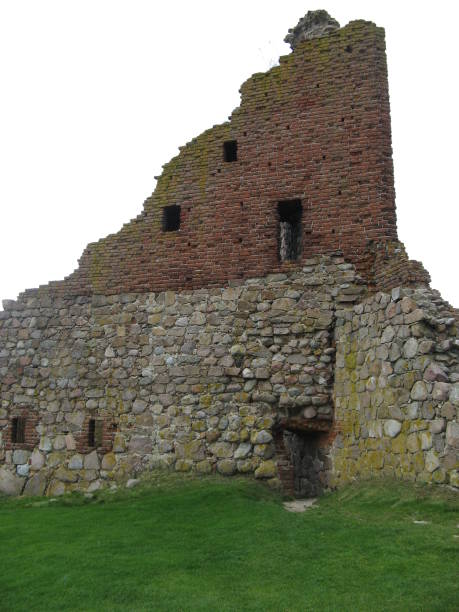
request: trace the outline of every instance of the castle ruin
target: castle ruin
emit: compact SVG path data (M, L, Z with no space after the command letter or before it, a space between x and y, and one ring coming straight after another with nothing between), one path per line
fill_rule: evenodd
M358 479L387 477L459 486L459 374L457 312L429 287L429 276L421 264L410 260L397 234L384 30L367 21L354 21L342 27L324 11L314 11L301 20L286 38L293 50L268 72L253 75L241 86L241 103L226 123L211 128L181 148L180 153L167 164L141 214L116 233L86 247L76 271L64 280L22 293L16 301L4 301L0 321L0 491L10 494L57 495L73 490L90 491L126 481L155 468L197 473L246 474L281 485L287 494L308 495Z

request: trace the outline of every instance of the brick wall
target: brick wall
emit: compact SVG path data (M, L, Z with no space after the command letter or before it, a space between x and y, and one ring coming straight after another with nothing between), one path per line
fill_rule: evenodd
M51 283L54 292L64 295L113 294L125 292L222 286L232 279L263 276L271 272L290 270L311 256L341 250L347 261L355 263L359 272L369 278L374 258L368 256L368 245L396 239L396 230L389 108L384 31L369 22L355 21L327 36L301 43L294 52L280 59L280 65L265 73L254 75L241 86L241 105L233 113L229 122L212 128L191 141L165 166L154 193L145 203L143 212L117 233L88 246L81 259L79 269L64 281ZM300 199L303 205L301 262L280 262L278 255L279 217L277 207L279 201ZM181 205L181 225L178 231L162 232L162 208L172 205ZM237 140L237 162L224 162L223 142Z
M80 453L88 453L95 450L103 454L109 452L112 448L116 425L112 421L109 417L95 417L87 415L82 426L81 431L76 436L75 450ZM95 427L92 433L94 443L91 445L91 438L90 425L91 421L95 423Z

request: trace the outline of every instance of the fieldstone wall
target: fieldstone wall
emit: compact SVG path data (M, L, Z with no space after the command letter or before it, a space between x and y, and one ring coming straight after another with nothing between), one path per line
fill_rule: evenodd
M309 259L299 271L253 279L220 289L70 298L53 298L39 290L15 302L4 303L5 311L0 313L0 490L12 494L58 494L77 489L90 491L117 482L125 482L155 467L206 473L215 471L227 475L246 473L278 483L279 476L288 493L317 495L321 490L359 478L390 476L459 486L458 466L459 430L459 362L455 312L433 291L426 288L399 289L370 296L354 268L339 256ZM19 417L25 420L24 440L14 440L13 421Z
M437 292L424 288L416 289L393 289L391 294L379 293L354 306L353 311L337 312L336 337L337 348L334 392L335 404L335 430L337 435L332 448L331 483L337 485L356 479L388 476L417 481L444 483L459 487L458 459L459 439L459 365L456 314L441 298Z
M92 491L107 484L127 480L157 465L187 472L253 473L256 478L278 479L278 470L273 433L280 419L331 425L334 352L333 330L335 310L353 304L365 290L351 265L338 256L312 259L295 272L248 280L222 289L67 298L53 298L38 289L17 302L4 302L5 311L0 313L0 374L1 378L0 441L0 489L9 493L57 494L76 489ZM12 420L19 415L34 416L35 438L16 443L12 438Z

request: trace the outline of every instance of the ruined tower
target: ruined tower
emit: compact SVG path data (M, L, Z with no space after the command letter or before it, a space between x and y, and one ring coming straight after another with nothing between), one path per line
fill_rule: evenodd
M456 312L429 288L429 277L421 264L409 260L397 236L384 30L371 23L357 20L342 27L323 10L307 14L286 37L293 51L266 73L254 75L241 86L241 103L227 122L208 130L184 146L168 164L139 216L118 232L86 247L77 270L64 280L24 292L17 301L6 301L0 316L0 490L10 493L57 494L76 489L92 491L114 481L121 482L156 467L186 471L252 474L283 486L287 493L312 493L359 478L387 476L458 485L458 447L459 365L457 357Z

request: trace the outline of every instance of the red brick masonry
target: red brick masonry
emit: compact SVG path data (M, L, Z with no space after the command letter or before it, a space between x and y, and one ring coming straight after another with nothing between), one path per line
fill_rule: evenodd
M88 246L81 258L79 269L64 281L50 283L54 293L65 295L111 294L127 292L223 286L230 280L261 276L294 267L313 255L340 251L371 282L380 245L397 240L391 147L390 119L384 31L370 22L356 21L326 36L301 43L293 53L280 58L280 65L250 78L241 87L241 105L233 113L229 122L206 131L182 148L179 155L166 164L153 195L146 200L143 212L115 234ZM278 201L295 199L302 202L301 253L299 261L280 263L278 253L279 225ZM180 228L176 231L163 231L163 207L180 205ZM237 161L224 161L224 144L228 141L237 141Z

